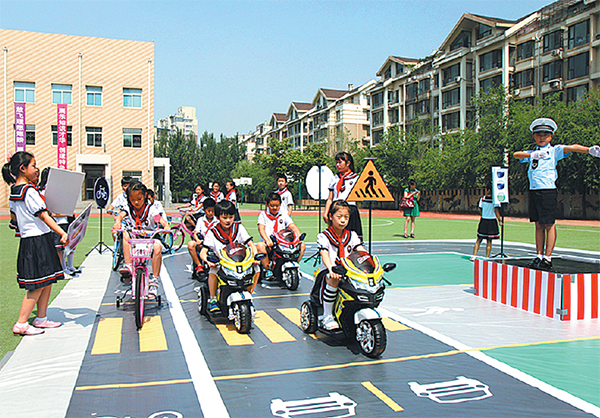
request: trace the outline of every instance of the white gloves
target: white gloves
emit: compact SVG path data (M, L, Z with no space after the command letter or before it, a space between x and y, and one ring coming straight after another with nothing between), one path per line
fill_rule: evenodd
M593 156L598 157L600 158L600 146L598 145L596 145L589 148L589 154Z
M534 160L538 160L546 158L549 154L549 152L545 150L538 150L530 153L530 159Z

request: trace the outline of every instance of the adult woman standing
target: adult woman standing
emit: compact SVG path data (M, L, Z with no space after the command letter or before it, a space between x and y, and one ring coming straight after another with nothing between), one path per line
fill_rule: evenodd
M415 218L420 216L418 201L420 197L421 192L416 189L416 180L409 180L409 187L404 189L403 201L408 201L413 203L413 207L400 207L404 211L404 215L406 218L404 228L404 233L403 237L408 239L407 231L409 222L411 222L411 232L410 237L415 238L414 232L415 226Z

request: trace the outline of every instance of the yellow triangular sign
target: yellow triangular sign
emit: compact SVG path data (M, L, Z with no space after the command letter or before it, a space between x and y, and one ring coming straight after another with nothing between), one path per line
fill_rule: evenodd
M378 172L372 160L368 160L366 165L359 178L351 191L347 200L352 201L395 201L391 194L381 176Z

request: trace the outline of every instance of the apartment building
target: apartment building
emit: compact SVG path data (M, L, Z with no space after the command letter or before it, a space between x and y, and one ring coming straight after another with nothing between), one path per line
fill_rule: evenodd
M198 120L196 116L196 108L191 106L182 106L177 109L177 113L158 120L156 125L158 135L163 131L169 134L173 134L179 129L186 136L192 134L198 139Z
M533 103L536 97L544 98L555 94L558 100L573 101L583 97L589 88L600 88L600 1L576 0L559 0L519 20L513 21L464 13L438 49L431 56L416 60L390 56L378 72L379 81L369 92L371 99L371 147L378 144L385 130L397 125L407 131L419 120L429 120L444 133L473 126L476 117L470 100L475 95L497 85L504 85L515 98Z
M133 176L150 186L154 185L153 123L154 93L154 43L7 30L0 30L0 44L3 48L0 70L0 104L4 107L0 114L0 143L6 154L16 149L17 130L22 128L22 117L24 113L26 135L24 148L35 155L38 167L57 167L58 105L66 105L67 129L67 155L66 168L85 173L85 180L81 196L83 200L92 199L95 179L101 176L108 178L114 198L121 190L120 183L122 176ZM8 206L9 187L0 187L0 206Z

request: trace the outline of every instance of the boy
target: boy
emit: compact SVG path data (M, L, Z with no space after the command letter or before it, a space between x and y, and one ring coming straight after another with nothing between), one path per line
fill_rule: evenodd
M282 199L278 193L270 193L265 200L266 206L266 210L260 213L258 219L258 230L262 241L256 244L258 252L268 254L262 261L262 265L265 270L265 278L267 279L273 275L272 271L269 268L269 258L273 243L270 237L276 232L287 227L300 237L300 230L286 213L281 210L282 204ZM301 246L299 256L299 260L301 260L305 251L305 243L301 241Z
M554 120L547 118L538 118L531 123L530 130L537 145L535 151L518 151L513 154L514 158L519 159L521 163L529 163L528 174L530 187L529 202L529 212L531 222L535 222L536 257L526 267L550 271L552 267L551 256L556 241L555 212L557 205L557 193L555 182L558 177L556 167L558 161L569 156L570 152L588 153L596 157L600 157L600 146L587 147L578 144L570 145L549 145L557 129L557 125Z
M246 245L251 249L253 256L256 256L257 250L251 238L241 222L234 222L235 212L235 206L229 201L224 200L219 202L215 205L215 216L219 222L211 228L206 234L200 254L200 259L210 267L208 278L210 297L208 304L209 311L213 313L219 310L216 297L218 264L207 261L208 250L211 249L217 254L230 243L238 243ZM252 293L257 283L260 272L257 261L254 261L254 272L255 270L254 280L248 291Z
M198 255L202 246L203 241L209 229L214 225L218 223L218 219L214 216L215 206L216 204L213 198L206 198L203 203L205 214L197 222L192 236L192 240L188 242L188 251L192 259L196 266L195 269L196 274L201 274L204 270Z
M274 191L281 197L281 207L280 211L284 214L291 218L294 203L293 198L291 192L287 188L287 179L285 175L279 175L277 178L277 182L278 190Z
M133 178L128 176L124 176L121 181L121 184L123 192L116 197L107 209L107 212L113 211L118 212L128 206L127 200L126 191L131 182L132 182Z

